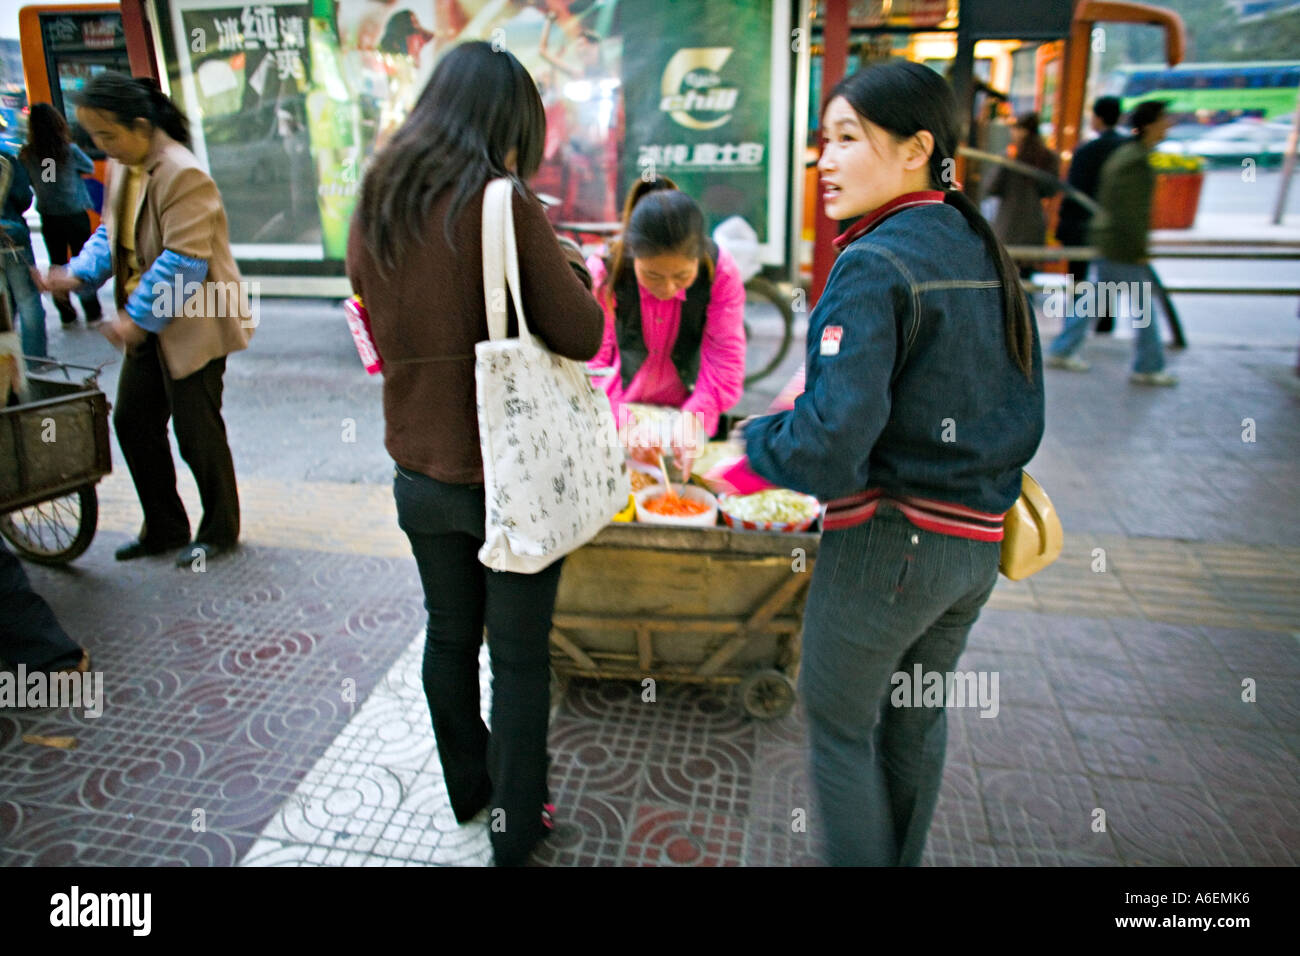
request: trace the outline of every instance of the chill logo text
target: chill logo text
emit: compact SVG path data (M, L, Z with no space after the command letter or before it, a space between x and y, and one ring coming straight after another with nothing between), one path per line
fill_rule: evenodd
M740 92L737 87L725 85L718 75L733 52L732 48L717 47L713 48L689 48L678 50L668 62L661 79L661 111L667 112L677 124L693 130L705 130L718 128L729 121ZM724 114L715 118L705 119L697 118L693 113Z

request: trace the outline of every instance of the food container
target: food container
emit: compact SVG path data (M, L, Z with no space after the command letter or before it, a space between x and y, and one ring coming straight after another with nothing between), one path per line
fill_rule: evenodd
M770 489L750 495L723 495L718 498L719 509L725 524L735 529L764 531L797 532L808 531L821 513L821 504L816 498L786 489ZM782 517L766 517L774 510L790 512Z
M718 512L718 500L706 490L697 486L688 484L674 488L682 497L707 505L707 510L697 515L685 516L673 516L657 514L645 508L645 501L661 496L665 493L665 488L660 485L645 488L634 494L637 520L639 523L681 527L685 526L708 527L716 525Z

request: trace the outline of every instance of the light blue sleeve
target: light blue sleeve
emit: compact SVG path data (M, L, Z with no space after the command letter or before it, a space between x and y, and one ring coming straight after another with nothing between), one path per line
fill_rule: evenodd
M105 225L101 224L83 246L81 252L69 262L67 268L70 273L82 282L85 288L94 289L102 285L112 274L112 256Z
M208 260L184 256L171 250L164 250L142 277L125 305L125 311L136 324L147 331L158 333L182 310L187 295L186 288L203 282L208 272Z
M69 157L72 162L72 167L75 172L79 174L84 173L92 173L94 169L93 161L88 157L86 153L75 144L69 144Z

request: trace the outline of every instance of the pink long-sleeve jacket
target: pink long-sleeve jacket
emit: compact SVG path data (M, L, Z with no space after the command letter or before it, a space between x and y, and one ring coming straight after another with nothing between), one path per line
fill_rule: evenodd
M643 331L648 356L626 389L622 384L613 302L604 303L605 327L601 348L589 365L594 368L612 368L614 372L603 379L603 386L610 398L616 418L622 422L621 406L631 402L671 406L696 413L706 434L712 435L716 431L720 414L733 407L743 393L746 345L743 322L745 294L737 265L726 251L720 249L705 320L698 377L693 392L682 382L670 357L678 332L685 290L680 290L673 299L661 300L643 288L639 288ZM594 288L599 289L607 274L603 260L594 256L587 261Z

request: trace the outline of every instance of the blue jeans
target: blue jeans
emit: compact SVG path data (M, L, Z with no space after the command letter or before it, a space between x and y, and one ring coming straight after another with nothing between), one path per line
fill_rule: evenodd
M946 719L943 707L892 706L895 673L911 674L918 663L924 672L953 672L969 633L996 581L1001 545L943 535L917 528L888 503L865 525L823 533L805 612L800 690L810 729L812 779L825 835L827 862L833 865L918 866L941 786L946 743Z
M29 271L35 264L33 252L29 241L25 247L1 253L5 284L10 297L11 313L16 313L20 318L22 349L27 356L47 357L46 315L40 292L37 288Z
M1149 264L1132 264L1100 259L1096 261L1093 309L1073 308L1073 314L1067 316L1063 330L1050 344L1049 353L1060 358L1073 355L1083 343L1089 327L1105 305L1108 309L1111 304L1127 305L1122 316L1115 316L1116 322L1125 319L1132 321L1136 332L1134 372L1141 373L1159 372L1165 367L1163 349L1154 309L1156 278ZM1127 296L1112 297L1103 294L1111 283L1121 283L1126 288L1138 291L1137 299Z

